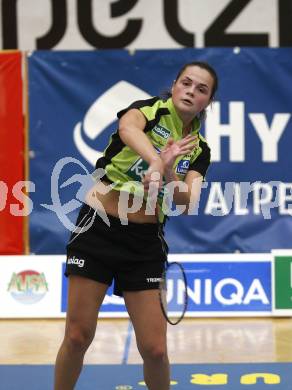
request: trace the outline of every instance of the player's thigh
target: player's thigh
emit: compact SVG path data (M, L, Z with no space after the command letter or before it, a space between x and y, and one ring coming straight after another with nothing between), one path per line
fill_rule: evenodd
M124 291L124 297L126 306L134 328L138 344L150 345L155 343L165 345L166 343L166 338L167 324L162 312L160 305L158 289L151 289L153 290L131 291Z
M67 312L67 323L81 323L85 326L95 325L96 323L98 312L108 288L108 285L82 276L74 275L70 275L68 278L68 289Z

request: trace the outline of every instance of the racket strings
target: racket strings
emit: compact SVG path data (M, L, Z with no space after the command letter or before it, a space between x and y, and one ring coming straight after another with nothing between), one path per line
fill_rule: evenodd
M163 313L168 322L174 325L181 321L186 311L188 298L187 291L187 283L185 273L183 267L179 263L173 262L175 263L169 263L167 266L160 284L160 293L161 305Z

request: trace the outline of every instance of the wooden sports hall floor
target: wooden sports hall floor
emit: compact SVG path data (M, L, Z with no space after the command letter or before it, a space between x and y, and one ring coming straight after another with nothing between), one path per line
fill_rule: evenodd
M194 363L227 363L286 362L292 362L292 318L241 318L207 319L200 318L196 319L185 319L180 325L168 327L168 344L171 363L185 364ZM63 337L64 327L64 319L57 320L0 320L0 364L54 364L56 354ZM120 364L126 360L126 364L140 364L141 360L136 348L135 337L127 319L101 319L98 324L95 338L86 355L85 364Z

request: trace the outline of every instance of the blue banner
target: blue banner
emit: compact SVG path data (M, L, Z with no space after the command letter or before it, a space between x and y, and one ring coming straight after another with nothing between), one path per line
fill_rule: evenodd
M272 308L271 291L271 264L269 261L265 262L260 262L256 261L252 262L233 262L202 261L204 262L183 263L187 277L188 289L188 313L209 312L234 312L265 312L270 313ZM176 294L172 299L177 301L179 292L178 290Z
M30 221L30 246L33 253L43 254L64 253L66 243L78 212L85 189L92 184L86 175L92 171L96 160L106 145L109 137L117 129L116 112L135 100L157 95L169 88L182 64L195 60L207 61L217 70L219 78L219 91L202 130L211 147L213 162L208 172L197 209L190 215L170 218L165 229L171 253L234 252L267 252L275 248L290 248L292 228L291 216L292 188L291 177L292 156L290 152L292 137L291 103L292 99L292 49L244 48L218 48L213 49L141 50L131 54L124 50L116 50L88 52L53 52L47 51L33 52L28 59L29 72L30 142L30 179L35 185L35 191L30 194L33 205Z

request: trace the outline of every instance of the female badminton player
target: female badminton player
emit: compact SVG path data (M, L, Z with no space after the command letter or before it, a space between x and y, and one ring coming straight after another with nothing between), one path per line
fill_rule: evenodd
M68 278L68 306L64 339L57 355L55 371L55 390L70 390L74 388L82 368L84 355L95 335L98 312L108 288L114 280L114 293L123 297L135 332L137 346L143 360L144 380L149 390L168 390L170 386L170 371L166 341L167 323L159 302L159 281L163 273L167 255L167 246L164 239L162 227L169 209L165 200L167 193L172 193L172 202L189 210L195 200L194 191L198 194L210 162L210 149L199 131L206 114L205 110L214 98L218 82L214 69L206 62L192 62L184 65L180 70L167 97L154 97L147 100L137 101L118 113L118 129L112 136L102 158L97 161L96 168L104 169L105 175L88 194L77 219L76 227L67 246L67 261L65 274ZM176 184L180 182L184 184L184 192Z

